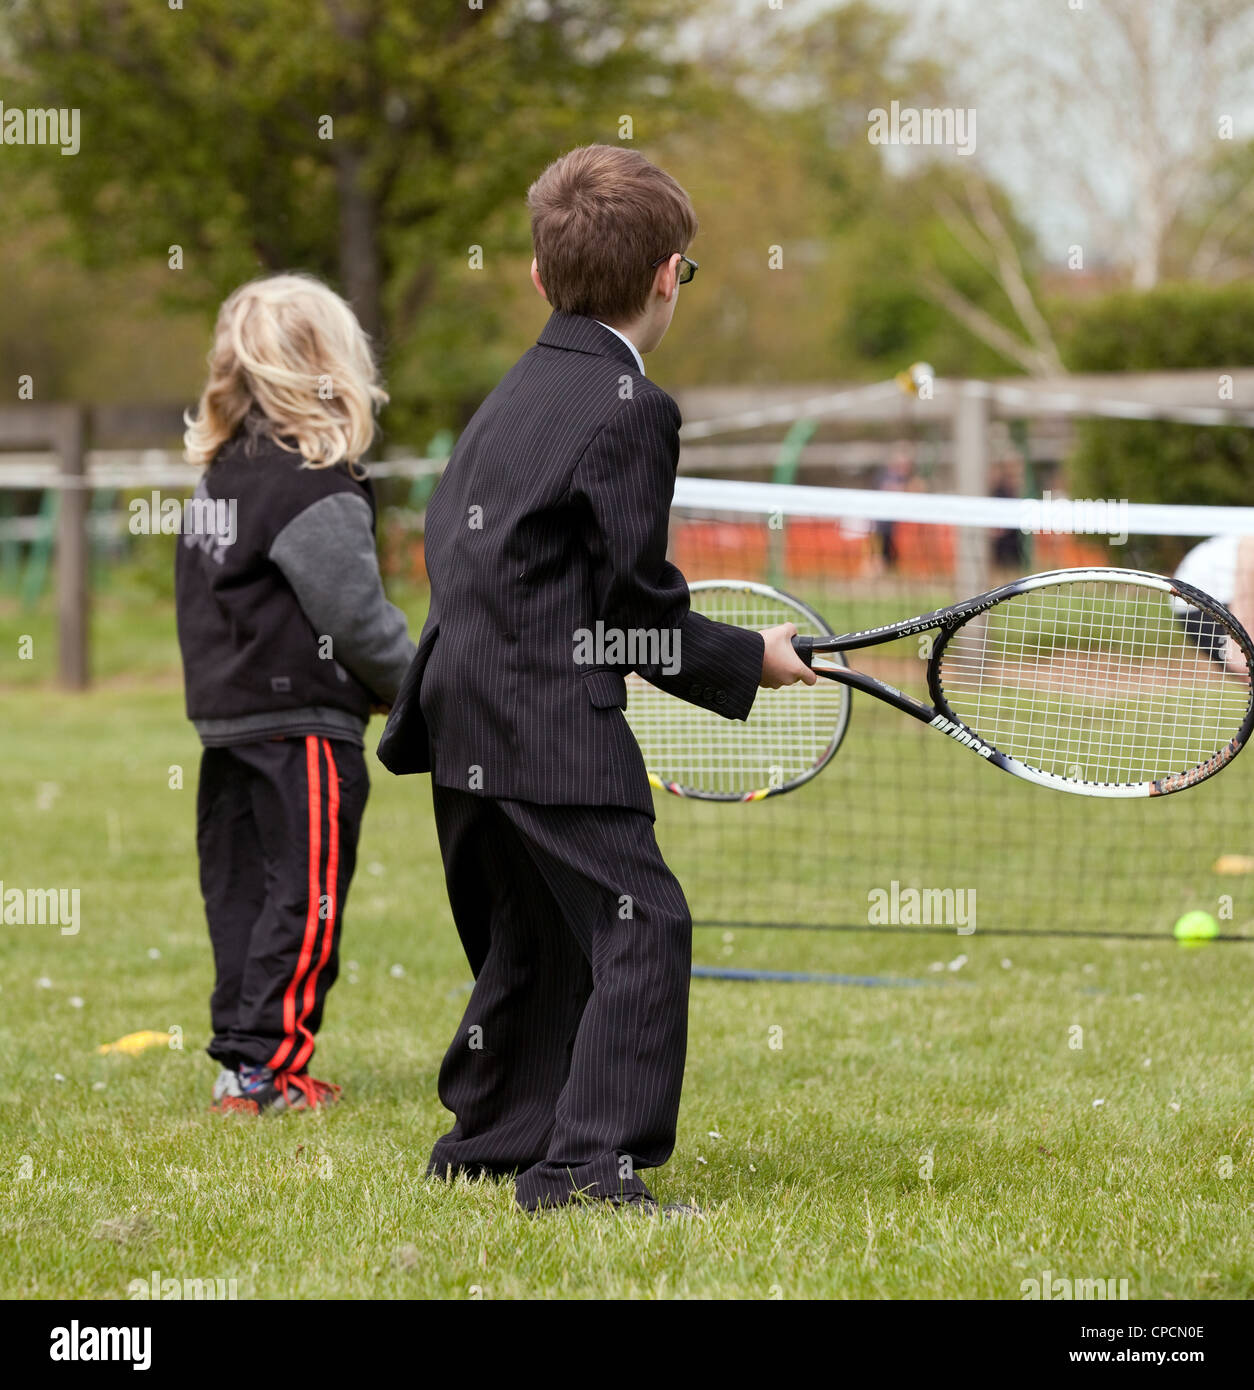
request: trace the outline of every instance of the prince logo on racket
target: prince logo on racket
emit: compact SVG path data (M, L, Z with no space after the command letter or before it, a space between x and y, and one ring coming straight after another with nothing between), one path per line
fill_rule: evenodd
M960 724L955 723L938 714L934 719L930 721L931 726L949 735L958 742L970 748L984 758L991 757L994 750L983 743Z

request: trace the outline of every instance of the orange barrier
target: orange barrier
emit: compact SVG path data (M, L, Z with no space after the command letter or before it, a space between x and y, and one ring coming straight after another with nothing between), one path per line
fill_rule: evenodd
M1032 537L1033 549L1033 569L1037 571L1077 567L1105 566L1118 563L1117 554L1112 554L1111 548L1095 538L1071 534L1040 534Z
M894 563L884 566L882 538L873 523L807 518L787 518L782 531L771 531L763 521L682 520L672 524L671 557L689 580L742 577L764 579L774 571L789 581L808 581L826 578L870 578L887 570L905 577L950 580L955 572L957 532L953 526L910 522L892 522ZM1106 565L1113 562L1110 549L1094 538L1067 534L1046 534L1033 537L1032 568L1037 571L1078 566ZM383 537L384 573L419 584L426 581L422 535L392 527Z
M891 523L893 564L884 566L882 536L870 522L787 517L781 531L773 531L762 521L684 520L672 525L671 550L673 560L690 580L745 577L762 579L773 572L791 580L873 577L887 569L906 578L951 579L955 571L957 538L954 526L902 521ZM1067 534L1043 534L1032 537L1032 568L1037 571L1059 568L1111 564L1110 549L1094 538ZM988 532L990 548L996 532Z
M882 569L883 542L873 523L789 517L781 531L772 531L762 521L738 522L696 520L679 522L672 528L671 549L674 562L692 580L725 577L763 578L774 569L792 581L834 577L857 578L875 575ZM896 571L915 577L940 577L953 573L955 545L953 527L900 522L892 524Z

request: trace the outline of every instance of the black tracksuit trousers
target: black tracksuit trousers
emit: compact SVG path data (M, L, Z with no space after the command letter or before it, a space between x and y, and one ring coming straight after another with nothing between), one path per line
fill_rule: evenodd
M338 949L343 909L355 863L360 826L369 789L363 751L348 741L297 735L204 750L199 780L197 837L202 891L215 960L216 980L211 1002L214 1037L207 1051L225 1065L251 1064L298 1072L309 1066L327 992L338 974Z

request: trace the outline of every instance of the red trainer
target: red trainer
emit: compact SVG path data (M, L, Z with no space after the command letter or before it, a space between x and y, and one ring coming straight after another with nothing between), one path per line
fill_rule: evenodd
M242 1065L235 1071L224 1069L215 1083L213 1093L215 1104L210 1107L214 1113L242 1113L257 1115L264 1111L281 1112L315 1109L337 1102L341 1093L340 1086L314 1079L307 1071L273 1070L267 1067Z

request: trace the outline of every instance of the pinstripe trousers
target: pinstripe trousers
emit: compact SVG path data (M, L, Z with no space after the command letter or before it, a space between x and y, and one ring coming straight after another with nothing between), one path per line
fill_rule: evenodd
M439 1073L439 1095L457 1122L433 1147L428 1173L516 1174L516 1199L527 1210L589 1197L648 1192L637 1170L663 1164L673 1151L685 1059L692 924L682 890L662 859L648 815L618 807L556 806L487 798L433 784L435 815L453 915L476 981L468 1006Z

